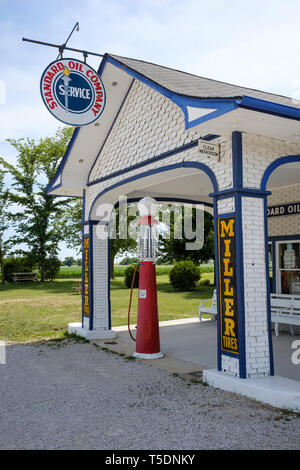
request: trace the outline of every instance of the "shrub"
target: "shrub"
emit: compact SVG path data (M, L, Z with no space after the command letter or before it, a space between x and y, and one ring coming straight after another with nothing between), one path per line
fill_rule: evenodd
M4 280L7 282L13 282L13 273L18 272L32 272L34 267L33 262L31 261L26 257L21 257L13 258L15 257L11 257L4 260L3 270L4 274Z
M132 280L134 272L136 265L131 265L127 267L124 272L124 279L125 285L129 288L131 288ZM138 288L139 284L139 267L136 272L134 284L134 288Z
M174 289L184 291L188 291L193 290L196 286L201 277L200 268L193 262L189 260L184 260L186 261L181 261L176 263L170 272L169 277L170 282Z
M60 270L61 262L57 257L53 256L53 257L46 258L45 263L45 279L48 280L52 280L58 277Z

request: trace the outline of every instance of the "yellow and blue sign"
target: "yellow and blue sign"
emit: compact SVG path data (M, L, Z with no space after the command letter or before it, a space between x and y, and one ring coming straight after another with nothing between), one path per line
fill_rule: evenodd
M90 315L90 306L89 283L89 255L90 243L90 239L88 236L84 236L83 239L83 263L82 267L83 279L83 293L82 298L83 306L82 304L83 315L88 316Z
M48 65L43 74L41 80L41 94L45 105L52 115L65 124L76 126L82 126L87 125L98 119L104 110L106 97L104 86L100 77L96 71L87 64L75 59L59 59Z
M220 327L221 351L235 354L239 354L238 321L237 288L236 290L236 245L235 222L235 217L231 216L218 219L219 269L220 303Z

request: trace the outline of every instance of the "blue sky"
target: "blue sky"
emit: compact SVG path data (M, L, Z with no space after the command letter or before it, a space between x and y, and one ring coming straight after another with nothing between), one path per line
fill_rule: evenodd
M54 133L60 124L45 108L40 97L39 84L42 73L48 64L56 58L57 50L21 41L22 37L57 43L63 43L77 20L80 24L80 31L73 34L68 46L103 53L108 52L149 61L204 76L240 85L286 95L300 99L300 75L299 28L300 0L238 0L213 0L209 1L195 0L75 0L0 0L0 155L13 162L15 158L14 152L6 142L5 138L33 137L37 139ZM100 59L90 56L88 61L95 69L99 65ZM69 255L70 251L62 247L61 257ZM3 83L6 91L3 104ZM72 56L81 58L77 53Z

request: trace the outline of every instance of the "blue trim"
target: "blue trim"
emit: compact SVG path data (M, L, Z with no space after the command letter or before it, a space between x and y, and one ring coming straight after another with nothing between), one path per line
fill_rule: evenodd
M93 226L90 224L89 230L90 234L90 240L89 255L90 253L89 262L89 299L90 313L89 330L93 330L94 309L94 301L93 297L94 293L93 284L93 277L94 279L93 272Z
M233 217L235 216L235 211L230 212L217 214L219 215L217 216L218 218Z
M133 79L128 89L116 115L113 121L105 138L103 143L100 148L92 166L89 172L87 180L89 184L89 182L90 176L98 159L98 158L102 151L109 137L115 123L128 96L134 82L134 79Z
M242 133L238 131L232 132L232 166L233 184L234 189L243 188L243 170L242 147Z
M107 62L123 70L127 73L171 100L181 108L184 113L186 129L215 118L219 116L232 111L238 107L268 114L279 116L284 118L300 120L300 109L293 107L272 102L267 100L263 100L245 95L241 97L222 98L216 97L207 98L195 97L184 95L173 92L150 79L116 59L105 54L100 66L98 73L101 74ZM187 105L202 108L215 108L216 111L192 121L188 121Z
M198 139L189 142L189 143L163 153L157 156L148 159L134 165L130 166L109 174L98 179L90 182L88 182L87 186L91 186L99 183L113 178L145 166L147 165L161 160L198 146ZM201 140L205 140L210 141L218 137L217 135L209 134L207 136L203 136Z
M217 367L219 371L222 371L221 342L221 337L220 333L221 329L220 318L220 300L219 302L220 297L219 268L219 260L218 237L218 217L219 219L218 213L217 200L215 197L213 201L214 213L214 240L215 262L215 274L216 280L217 302L217 313L218 311L217 320Z
M269 237L269 241L277 241L294 240L300 240L300 234L298 235L293 235L287 236L289 235L279 236L271 236Z
M73 133L67 149L63 158L54 176L46 188L46 194L62 186L62 173L64 169L66 163L68 159L70 153L78 136L80 129L80 127L76 127ZM60 182L54 186L53 187L53 183L58 179L59 176L60 178ZM67 197L69 196L65 196L63 197Z
M173 92L150 79L116 59L106 54L101 62L98 74L102 73L107 62L108 62L121 69L131 76L135 78L161 94L172 101L182 109L185 117L185 128L188 129L203 122L210 120L236 109L239 105L235 98L203 98L191 97ZM188 115L187 106L202 108L213 108L217 110L190 122L188 119Z
M289 156L284 156L280 157L272 162L267 168L265 171L261 181L261 188L262 190L266 190L268 180L272 172L278 167L285 164L289 163L300 162L300 155L287 155Z
M92 220L91 215L96 201L106 193L116 188L124 185L130 182L155 174L176 169L181 167L185 167L196 168L206 173L210 179L215 190L218 190L218 186L216 178L214 174L211 169L204 164L199 162L181 162L176 164L168 165L163 167L152 169L138 175L135 175L117 183L101 191L98 195L94 200L90 209L89 216L89 220Z
M223 190L209 194L210 197L216 197L219 199L225 199L238 193L246 197L256 197L254 198L263 197L271 194L271 191L265 191L258 189L250 188L234 187L229 189Z
M241 100L237 99L236 102L239 107L277 116L290 119L300 120L300 109L295 107L285 105L273 102L267 100L263 100L244 95Z
M107 291L108 311L108 329L111 330L111 297L110 293L111 289L111 282L110 275L111 277L110 260L110 239L108 236L107 241L107 250L108 274ZM108 229L109 231L109 226Z
M84 251L83 247L84 237L84 227L85 207L85 195L86 191L84 188L83 193L83 201L82 220L82 277L81 275L82 281L82 294L81 292L82 298L82 329L84 326L83 322L84 320L83 308L84 298Z
M181 108L184 114L185 118L185 128L189 129L197 125L208 121L216 118L224 114L226 114L234 110L238 107L237 103L232 99L211 99L191 98L185 97L178 95L173 94L171 100ZM188 111L187 107L190 107L202 109L215 109L215 110L198 118L191 121L189 119Z
M238 320L239 342L239 372L240 378L247 378L246 352L245 318L244 285L244 269L243 246L243 237L242 214L242 208L241 195L237 193L235 197L236 223L236 277L237 300L238 304Z
M265 242L265 249L266 271L267 301L267 319L268 329L269 349L270 371L270 375L273 376L274 374L274 361L273 354L272 331L271 314L270 291L270 285L269 268L268 245L268 222L266 214L267 214L267 195L264 199L264 220Z
M243 242L242 208L241 194L246 195L243 187L243 162L242 139L242 133L237 131L232 133L232 165L233 187L239 191L235 193L235 206L236 218L235 216L236 226L235 230L236 234L236 285L237 293L238 315L239 345L239 372L240 378L246 378L247 374L246 357L246 344L245 321L244 282ZM253 195L252 191L249 192Z

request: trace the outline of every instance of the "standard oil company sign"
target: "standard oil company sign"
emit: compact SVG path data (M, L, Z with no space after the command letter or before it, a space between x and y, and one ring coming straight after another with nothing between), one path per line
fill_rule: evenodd
M87 64L76 59L63 58L55 61L48 65L43 74L41 80L41 94L45 105L52 115L64 123L76 126L83 126L91 123L99 118L105 106L105 90L101 79L97 72Z

